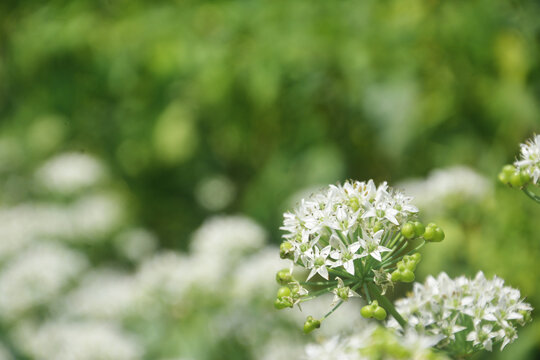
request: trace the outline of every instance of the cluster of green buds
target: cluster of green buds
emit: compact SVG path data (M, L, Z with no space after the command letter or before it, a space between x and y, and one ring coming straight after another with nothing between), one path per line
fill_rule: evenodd
M504 166L498 176L499 180L504 184L517 188L522 188L528 185L531 181L531 177L527 171L517 169L515 166L509 164Z
M307 294L307 291L301 286L299 282L295 280L290 269L283 269L278 271L276 275L276 281L282 286L278 289L276 298L274 302L275 309L283 309L288 307L291 308L300 301L303 296Z
M404 282L409 283L415 280L414 270L415 271L417 266L421 259L421 253L413 253L415 254L403 256L403 259L397 262L397 269L392 272L391 277L392 282Z
M373 300L370 304L363 307L362 307L360 312L363 317L366 318L374 318L378 320L383 320L386 318L387 314L385 309L379 305L377 300Z
M320 328L321 322L320 320L315 319L311 316L308 316L304 324L303 329L304 333L308 334L309 333L318 328Z
M414 222L406 222L401 229L401 233L407 240L411 240L422 237L425 241L432 242L441 242L445 237L444 231L435 223L429 223L426 227L418 221Z

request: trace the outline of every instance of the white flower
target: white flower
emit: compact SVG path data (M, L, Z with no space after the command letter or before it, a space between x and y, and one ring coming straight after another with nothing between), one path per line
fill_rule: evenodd
M192 237L191 244L191 250L194 255L199 255L207 257L218 257L223 258L229 262L233 262L247 252L252 252L262 247L266 241L267 236L265 230L259 225L247 217L239 216L215 216L205 221L195 232Z
M500 343L502 348L517 338L517 325L523 325L530 314L532 307L523 301L518 290L505 286L502 279L495 277L490 280L486 279L483 273L479 272L473 280L462 277L451 279L443 272L436 278L428 277L424 284L415 283L412 294L407 298L396 301L396 309L407 320L410 327L423 334L432 335L443 335L445 339L437 346L458 354L461 349L458 342L454 342L456 333L464 331L468 342L472 343L476 350L485 349L491 351L493 344ZM391 318L389 325L398 328L397 323Z
M350 274L354 275L355 271L354 266L354 260L363 256L357 252L361 246L360 242L356 242L348 245L346 245L340 240L338 236L333 235L330 240L331 245L336 249L330 253L330 257L336 261L332 265L332 267L336 267L341 266Z
M105 178L105 172L101 163L91 156L83 153L65 153L56 156L44 164L37 172L37 179L47 190L56 192L62 194L71 194L97 184Z
M328 280L328 273L327 266L331 266L333 265L332 261L328 260L331 249L330 245L320 250L318 247L313 247L314 251L310 260L310 265L311 271L307 278L307 281L316 274L320 274L324 278Z
M31 325L23 326L18 329L17 339L20 347L29 355L35 358L46 360L103 360L107 359L124 360L133 360L142 359L143 352L136 339L125 332L115 324L103 322L91 321L83 322L55 321L48 322L41 326L35 326Z
M195 198L200 205L206 209L213 211L218 211L227 207L233 200L236 192L234 184L225 176L218 175L211 177L205 178L198 183L195 189Z
M87 260L83 255L56 244L48 244L44 243L33 247L23 252L5 264L0 274L0 317L11 319L15 318L33 307L46 304L60 294L69 281L77 277L79 273L87 267Z
M342 335L337 335L324 339L317 343L307 344L305 351L304 360L358 360L381 359L413 359L417 360L434 359L447 359L443 354L431 352L430 347L437 343L437 338L423 336L412 333L408 333L403 336L398 335L389 329L387 329L370 324L362 328L357 328Z
M401 182L398 186L414 197L416 204L423 210L429 211L431 213L440 213L447 209L449 205L460 204L464 202L478 202L488 198L493 191L492 181L470 168L465 166L455 166L431 171L426 179L412 179Z
M81 280L79 286L70 292L58 305L56 309L58 313L74 317L84 317L94 319L122 319L136 309L135 308L137 297L137 284L134 277L130 275L116 271L107 269L99 269L86 274Z
M534 135L533 138L528 140L524 143L520 145L521 152L520 157L514 164L519 170L523 170L527 172L531 177L534 183L537 184L539 183L540 175L540 135Z
M371 255L375 259L382 262L381 253L383 252L387 252L392 250L380 245L380 244L384 231L380 230L371 236L369 234L365 233L361 239L359 236L359 242L363 250L362 254L359 256L364 256Z
M367 182L347 181L342 185L331 185L306 199L302 199L294 211L285 213L282 229L286 232L283 236L287 244L282 256L288 256L296 263L304 266L311 271L309 278L317 273L328 279L328 266L339 272L341 268L352 275L355 274L354 260L369 256L381 261L381 253L392 250L384 246L399 230L399 226L415 218L417 210L410 202L412 198L392 189L384 182L378 188L371 179ZM333 262L327 259L329 245L331 249L329 254Z

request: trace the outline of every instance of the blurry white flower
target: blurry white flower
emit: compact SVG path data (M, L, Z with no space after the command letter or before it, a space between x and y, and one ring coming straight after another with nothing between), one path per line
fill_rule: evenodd
M540 135L536 135L524 143L520 145L521 152L520 157L514 164L518 169L526 171L531 178L534 184L538 184L540 177Z
M501 349L517 338L517 325L524 325L529 318L532 307L521 299L519 290L504 285L504 281L496 277L488 281L480 271L474 279L468 279L462 276L452 280L443 272L436 278L429 276L423 284L415 283L412 294L406 298L396 301L396 308L401 315L407 319L410 327L422 334L441 336L444 340L437 345L457 355L463 354L465 350L461 342L456 341L456 334L463 331L467 341L472 349L477 351L484 349L491 351L493 343L501 343ZM395 320L391 319L389 325L399 329Z
M356 360L395 359L408 359L425 360L446 359L445 356L431 352L430 348L433 344L433 339L416 335L412 336L407 335L403 336L396 334L391 330L365 323L363 328L356 326L354 330L350 331L343 335L334 335L324 339L318 343L313 343L306 346L304 360Z
M58 205L47 203L32 203L22 204L9 208L0 208L0 255L0 259L8 257L17 252L33 241L46 239L55 240L62 240L76 242L93 242L101 240L122 224L123 210L120 200L116 197L103 193L83 197L68 205Z
M4 345L0 343L0 360L12 360L14 359L8 350Z
M17 336L19 344L24 351L36 359L49 360L132 360L142 359L143 351L137 340L128 334L115 324L95 321L79 322L56 321L46 323L40 326L27 326L19 329Z
M227 177L218 175L218 176L209 177L202 180L198 183L195 189L195 195L196 199L201 206L212 211L218 211L223 209L229 205L233 201L236 191L234 185Z
M493 190L492 182L484 176L472 169L464 166L455 166L447 168L434 170L424 179L408 179L397 185L413 197L416 205L424 210L429 210L432 214L443 210L448 202L463 201L461 202L480 201L489 197Z
M268 294L274 292L276 284L274 273L284 268L288 268L289 263L276 256L277 249L273 247L269 246L244 259L234 271L232 278L232 295L235 300L241 302L247 302L257 298L263 299L268 298Z
M141 301L153 303L163 303L173 305L182 302L184 296L194 282L199 280L194 277L191 269L193 264L187 256L170 251L157 254L141 263L136 273L136 285L141 297ZM151 316L151 308L146 308Z
M115 196L105 193L99 194L89 195L81 198L71 206L69 220L73 227L74 232L74 236L82 238L97 238L105 236L121 224L123 213L122 205L119 199Z
M270 338L267 342L254 352L254 358L258 360L294 359L300 359L303 353L303 346L302 342L293 340L290 336L280 335L275 335L270 337Z
M68 282L77 277L82 270L86 268L87 262L83 255L56 244L40 244L28 249L6 263L0 273L0 317L8 319L15 319L29 309L46 303L58 296Z
M104 178L105 174L104 168L100 162L92 156L82 153L65 153L56 156L48 161L38 170L36 175L39 183L44 186L47 190L62 194L71 194L92 186L96 185Z
M119 234L115 239L115 245L119 252L126 258L132 261L139 261L153 254L159 244L154 234L143 228L131 228L133 229L128 229Z
M195 232L192 237L191 244L191 250L194 255L199 255L203 257L222 258L231 263L246 253L256 250L262 247L266 240L266 233L264 229L252 220L246 217L237 215L238 216L215 216L205 221Z
M136 304L137 296L137 285L134 277L127 274L112 270L105 269L101 270L97 269L87 274L80 280L78 287L70 292L59 304L58 310L61 315L75 317L83 317L93 319L121 319L131 312L136 311L134 308Z

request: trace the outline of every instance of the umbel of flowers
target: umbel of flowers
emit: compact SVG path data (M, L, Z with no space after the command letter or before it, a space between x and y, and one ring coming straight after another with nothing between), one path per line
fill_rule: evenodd
M334 301L329 312L320 319L309 316L304 326L306 334L319 327L322 321L352 296L360 295L369 303L360 311L364 317L384 320L389 312L405 328L406 322L384 295L387 289L397 282L413 282L415 278L414 272L422 257L416 251L429 242L441 242L445 236L443 230L433 222L426 226L418 221L416 207L411 204L411 198L389 187L386 183L376 186L373 180L366 182L348 181L341 185L332 185L304 200L291 212L284 213L284 222L281 229L285 231L284 240L280 247L280 256L291 260L293 264L307 269L308 273L306 279L297 279L292 273L292 266L277 273L276 279L283 286L278 290L275 306L279 309L293 306L327 293L334 293Z
M540 186L540 135L536 135L524 143L520 145L520 157L511 165L505 165L502 169L498 176L501 182L512 187L521 189L532 199L540 203L540 197L529 190L529 185Z
M483 273L479 272L474 279L468 279L462 276L455 279L450 279L446 273L442 273L436 278L429 276L423 284L415 283L412 293L406 298L396 301L396 309L407 321L409 329L423 335L441 337L436 347L456 357L463 357L484 349L491 351L496 344L500 344L500 350L517 338L517 325L522 326L531 319L530 314L532 307L521 299L519 290L504 285L504 281L496 276L490 280L486 279ZM394 319L390 319L388 325L395 328L399 331L403 331Z

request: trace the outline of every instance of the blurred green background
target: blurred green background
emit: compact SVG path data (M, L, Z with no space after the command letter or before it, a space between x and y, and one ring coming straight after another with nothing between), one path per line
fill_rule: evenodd
M539 309L540 208L519 192L496 184L496 175L504 163L512 162L519 150L518 144L540 129L540 4L534 1L453 0L377 0L318 2L303 0L190 1L52 0L48 2L4 0L0 3L0 205L7 207L38 199L51 199L36 189L31 180L36 169L53 156L67 151L95 155L110 172L108 190L123 197L126 211L123 223L148 228L158 240L157 248L187 252L191 235L210 215L243 213L261 224L269 234L269 243L279 244L282 212L291 206L298 191L348 179L372 179L396 184L405 179L427 177L433 169L465 164L487 178L493 189L488 198L471 204L466 197L433 216L448 229L446 242L420 267L423 276L445 271L452 275L473 274L480 270L503 277ZM498 358L533 359L540 354L540 326L533 322ZM250 358L242 345L228 339L214 346L230 356L212 349L206 358ZM84 248L94 266L107 262L130 268L104 246ZM10 326L0 332L10 334Z

